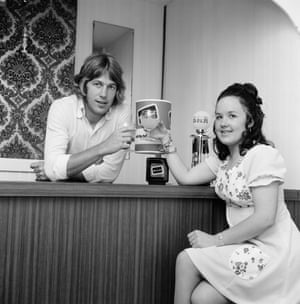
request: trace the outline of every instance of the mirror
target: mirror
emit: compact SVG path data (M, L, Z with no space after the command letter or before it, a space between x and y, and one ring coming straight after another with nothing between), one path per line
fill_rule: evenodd
M127 102L131 104L132 98L133 61L134 31L133 29L125 27L106 23L98 21L93 21L93 39L92 52L107 52L113 55L118 61L123 69L123 78L125 82L126 86L126 90L125 94Z

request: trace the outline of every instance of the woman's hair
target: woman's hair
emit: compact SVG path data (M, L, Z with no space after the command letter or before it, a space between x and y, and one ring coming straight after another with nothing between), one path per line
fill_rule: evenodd
M264 114L261 108L262 103L262 99L258 96L258 92L256 88L253 84L249 83L239 84L241 83L236 83L231 85L221 92L217 99L217 103L223 98L229 96L234 96L238 98L241 104L244 108L246 113L246 123L245 130L242 135L242 140L240 144L240 154L244 155L249 149L258 144L263 144L272 145L265 137L262 132L262 128L264 116ZM215 136L213 144L214 150L218 156L220 160L225 160L230 153L228 147L220 142L220 140ZM216 134L214 125L214 133Z
M125 97L124 95L126 87L124 81L122 77L123 71L120 65L117 61L112 55L105 53L95 53L87 57L82 66L80 72L74 77L75 85L76 83L77 94L87 94L87 82L102 76L106 71L111 79L116 84L117 88L116 94L112 105L120 104L124 101Z

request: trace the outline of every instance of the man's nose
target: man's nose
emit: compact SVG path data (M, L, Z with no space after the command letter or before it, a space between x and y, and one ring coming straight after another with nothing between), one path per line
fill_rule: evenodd
M106 97L107 95L108 89L107 85L103 85L100 90L100 95Z

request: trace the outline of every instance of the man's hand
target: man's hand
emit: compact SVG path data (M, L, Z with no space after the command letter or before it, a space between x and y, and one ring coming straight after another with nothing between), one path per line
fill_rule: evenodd
M103 154L111 154L123 149L124 150L128 149L135 138L135 129L130 127L124 127L117 130L103 142L104 151L105 153Z
M46 176L44 168L44 161L42 160L40 161L39 161L31 163L30 167L31 167L36 175L36 180L39 181L47 181L50 179Z

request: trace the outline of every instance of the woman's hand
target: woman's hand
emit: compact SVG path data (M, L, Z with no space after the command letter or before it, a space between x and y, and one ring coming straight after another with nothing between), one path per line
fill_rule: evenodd
M204 232L199 230L194 230L187 235L190 245L194 248L202 248L216 246L216 240L215 236Z
M150 131L150 137L155 138L161 140L169 134L168 129L167 129L162 121L160 121L156 127Z

